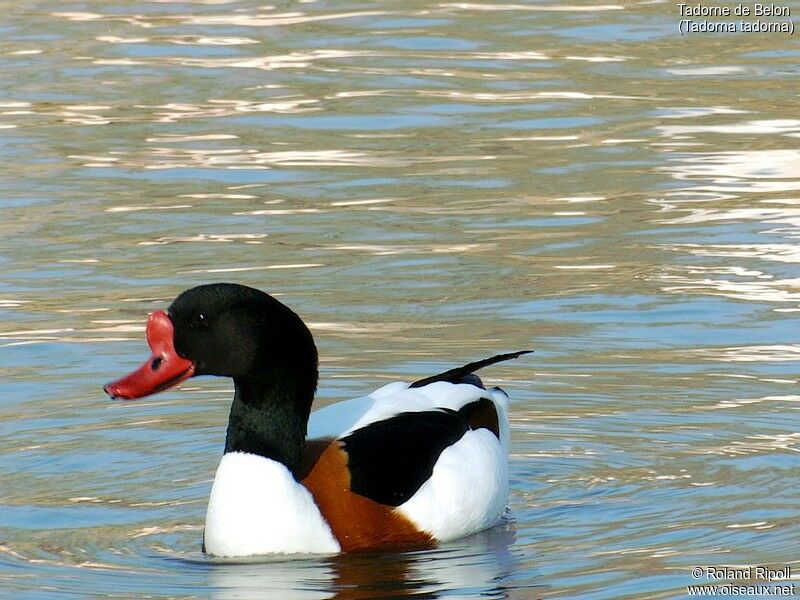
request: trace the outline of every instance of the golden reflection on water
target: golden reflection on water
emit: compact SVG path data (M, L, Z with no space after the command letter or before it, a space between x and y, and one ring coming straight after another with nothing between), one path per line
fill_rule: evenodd
M482 11L497 11L495 10L518 11L577 12L582 13L602 11L624 10L623 6L614 4L589 6L581 5L548 4L544 5L514 4L460 3L443 3L438 6L445 8L454 8L463 10Z
M741 347L726 347L710 349L698 349L688 351L699 357L726 362L776 362L789 361L794 362L800 360L800 344L777 344L773 345L757 345Z

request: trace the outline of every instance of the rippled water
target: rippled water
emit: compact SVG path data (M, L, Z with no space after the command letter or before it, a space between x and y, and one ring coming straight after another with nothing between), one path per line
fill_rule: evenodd
M229 0L4 3L0 31L0 314L0 588L9 598L370 598L683 597L692 565L796 564L798 553L800 298L800 47L794 37L776 34L679 35L677 7L670 3L573 4L280 2L275 6ZM537 354L482 373L513 395L512 492L507 524L431 552L219 565L198 551L206 500L223 441L230 389L224 380L193 380L178 390L136 403L110 403L100 385L135 366L144 355L144 317L188 286L222 279L277 293L311 324L322 355L321 404L368 392L390 379L418 377L497 352L534 347Z

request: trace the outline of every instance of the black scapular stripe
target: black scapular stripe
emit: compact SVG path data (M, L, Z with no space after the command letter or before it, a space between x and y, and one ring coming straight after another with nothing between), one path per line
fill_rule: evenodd
M466 405L457 411L449 409L401 413L388 419L370 424L351 433L342 439L347 454L351 481L350 489L358 494L388 506L398 506L410 499L430 476L443 450L456 442L470 429L487 428L499 437L496 411L491 400L483 398Z
M410 387L421 387L439 381L444 381L452 383L468 383L482 388L484 387L479 377L473 373L482 368L500 362L517 358L522 355L532 353L532 350L526 350L509 353L496 355L492 357L464 365L417 381L412 383Z

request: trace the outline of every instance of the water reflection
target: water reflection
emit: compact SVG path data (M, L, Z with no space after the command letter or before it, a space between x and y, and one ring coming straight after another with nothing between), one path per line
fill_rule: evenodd
M784 135L794 137L800 136L800 120L794 119L776 119L772 120L756 120L732 123L728 125L721 125L717 124L711 125L668 125L656 127L662 134L669 137L692 134L707 134L712 133L736 135L756 134L761 135ZM707 108L690 110L682 109L676 113L662 115L666 118L683 118L689 116L703 116L713 114L733 114L745 112L722 108Z
M248 597L278 597L290 599L315 600L320 599L353 600L408 597L423 598L509 598L502 581L515 567L516 559L510 551L514 530L507 524L472 537L469 544L459 543L449 545L434 551L388 554L360 554L340 555L321 560L316 558L293 560L280 559L246 564L219 564L210 566L209 579L214 598L220 600Z
M528 599L537 594L589 598L682 596L693 564L783 562L797 547L798 430L800 167L796 53L781 36L675 37L665 3L446 2L340 6L320 1L271 6L228 0L85 2L43 9L31 2L16 3L4 18L0 76L0 209L0 340L3 458L0 462L0 554L4 591L15 598L153 597L268 596L271 588L323 597L390 590L397 595ZM144 316L192 285L224 278L278 293L312 325L323 358L319 405L370 392L384 382L423 376L490 353L533 346L535 362L487 370L487 381L507 386L512 398L511 508L517 537L495 551L475 539L431 553L302 561L291 565L217 565L198 559L197 544L210 483L224 437L230 389L206 379L143 403L110 406L98 388L142 349Z
M670 271L660 274L658 279L666 285L662 286L663 291L675 294L700 293L729 297L735 299L777 303L791 303L796 304L800 302L800 278L782 279L774 279L759 272L748 271L740 267L726 268L725 267L704 269L695 267L685 268L673 267ZM703 277L707 273L742 276L742 279Z

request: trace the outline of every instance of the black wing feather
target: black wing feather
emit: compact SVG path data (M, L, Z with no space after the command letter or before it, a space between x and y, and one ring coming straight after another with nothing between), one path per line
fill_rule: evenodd
M487 428L499 437L497 415L493 402L485 397L464 406L457 411L449 409L401 413L387 419L369 424L342 438L344 449L348 455L348 468L350 472L350 490L387 506L398 506L410 499L431 476L435 465L444 449L460 440L466 432L472 429Z
M426 411L401 413L391 418L373 423L355 431L343 438L344 448L348 455L348 466L351 477L351 491L388 506L398 506L408 500L431 475L433 467L442 451L460 439L469 428L466 419L457 412L450 410Z
M499 354L489 358L467 364L417 381L412 383L410 387L421 387L437 381L444 381L452 383L470 383L479 387L483 387L481 380L472 373L482 368L500 362L517 358L522 355L532 353L532 350L526 350L509 353Z

